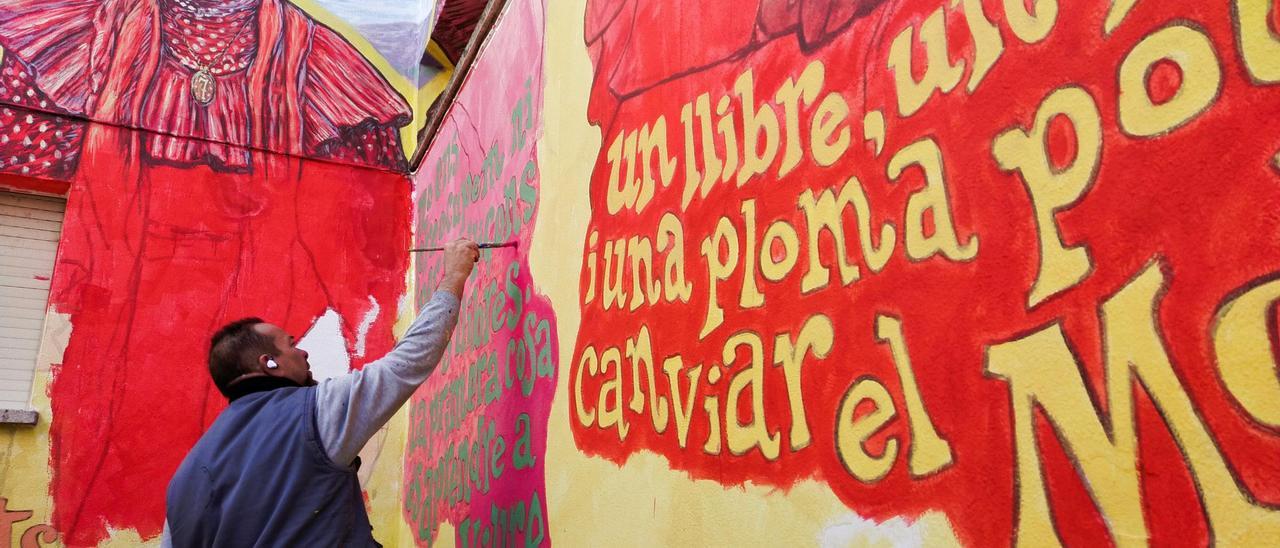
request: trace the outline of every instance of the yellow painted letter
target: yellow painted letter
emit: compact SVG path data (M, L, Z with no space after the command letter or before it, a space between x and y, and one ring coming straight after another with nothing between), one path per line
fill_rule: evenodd
M1015 128L1002 133L994 142L993 153L1002 170L1020 172L1031 198L1040 241L1040 269L1028 298L1028 306L1033 307L1051 296L1075 285L1085 278L1092 266L1086 246L1065 247L1054 216L1059 211L1076 203L1091 186L1101 160L1102 142L1101 118L1096 103L1083 88L1069 86L1054 91L1039 107L1033 127L1028 131ZM1073 124L1077 139L1077 156L1072 165L1062 169L1055 169L1050 163L1045 136L1050 120L1061 114Z
M1137 456L1138 440L1134 396L1135 381L1147 392L1186 459L1215 537L1243 546L1263 545L1280 536L1280 513L1252 504L1229 470L1221 452L1174 371L1157 328L1158 295L1165 281L1158 265L1151 265L1102 305L1102 319L1106 407L1110 415L1109 432L1089 396L1081 371L1058 323L1020 339L988 348L986 372L1008 381L1013 405L1018 495L1018 546L1042 545L1056 538L1045 488L1033 417L1038 406L1052 424L1063 446L1076 463L1118 546L1145 546L1148 536L1142 505Z
M1269 84L1280 83L1280 38L1271 29L1269 23L1270 14L1274 8L1274 0L1234 0L1234 10L1239 45L1244 62L1252 79L1258 84Z
M900 117L910 117L926 104L935 89L947 94L956 87L964 73L964 60L951 63L947 45L944 8L938 8L924 20L920 29L920 39L924 44L926 52L926 65L922 79L916 82L912 74L912 48L915 41L913 27L904 28L893 41L888 58L888 68L893 71Z
M912 194L908 202L904 222L906 254L913 260L924 260L940 252L952 261L967 261L973 259L978 252L979 240L977 235L972 235L966 244L961 244L955 229L945 182L943 155L937 143L933 138L925 138L905 147L893 156L887 168L888 177L895 182L909 166L918 165L923 171L926 183L924 188ZM926 236L924 217L925 211L931 211L934 228L932 235Z
M1176 25L1156 31L1139 42L1122 61L1119 74L1119 120L1122 130L1131 136L1152 137L1165 134L1186 124L1208 109L1220 94L1222 80L1222 70L1209 38L1202 32L1187 26ZM1181 84L1173 98L1161 104L1153 102L1147 91L1147 79L1153 65L1163 60L1171 61L1177 64L1182 74Z
M1280 280L1273 279L1234 298L1219 310L1214 322L1213 339L1218 368L1223 383L1242 407L1261 423L1274 428L1280 428L1280 380L1276 376L1277 366L1274 360L1268 328L1268 317L1273 305L1280 297Z

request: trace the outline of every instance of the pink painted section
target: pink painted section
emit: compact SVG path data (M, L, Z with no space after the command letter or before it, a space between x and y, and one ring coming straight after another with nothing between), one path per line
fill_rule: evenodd
M539 293L530 274L528 252L537 211L540 182L535 142L541 130L543 8L539 2L510 2L466 82L417 176L417 246L437 245L464 236L483 242L518 241L518 247L484 251L464 297L459 325L443 363L411 401L411 427L405 464L405 517L421 546L435 542L440 523L454 523L460 545L509 543L550 544L546 517L545 464L546 424L554 391L557 358L555 321L548 299ZM442 265L439 254L422 254L417 265L417 305L424 303L437 283Z

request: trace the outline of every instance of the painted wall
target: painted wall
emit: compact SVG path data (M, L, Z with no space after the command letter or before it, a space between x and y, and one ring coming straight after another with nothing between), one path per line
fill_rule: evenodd
M164 521L164 489L183 456L226 404L206 374L207 339L220 324L253 315L285 327L312 353L317 378L344 373L384 354L393 343L393 327L406 305L412 186L403 172L416 139L413 86L349 23L315 3L270 0L222 2L118 1L18 2L0 8L3 186L66 196L67 212L56 262L32 402L41 419L36 428L2 426L0 493L4 503L0 543L37 539L77 546L157 542ZM215 76L212 100L203 105L195 76L179 57L218 41L231 42L226 57L243 63ZM385 434L371 443L362 475L374 514L395 516L399 492L375 467Z
M1060 3L1054 0L651 2L510 0L413 181L381 171L255 154L251 175L200 160L186 165L153 161L142 134L51 118L23 123L85 133L73 163L51 178L70 186L68 224L41 354L47 385L32 401L51 420L32 430L9 430L0 490L8 509L35 511L9 531L16 540L34 524L50 524L69 545L155 540L167 475L220 407L200 369L202 336L220 321L251 312L278 318L295 332L326 331L354 368L388 348L393 324L430 296L440 264L428 254L411 264L401 249L460 236L519 244L484 253L446 361L369 450L367 486L378 538L388 545L568 544L573 545L1263 545L1280 535L1280 376L1280 216L1280 139L1267 129L1280 111L1280 10L1273 0Z

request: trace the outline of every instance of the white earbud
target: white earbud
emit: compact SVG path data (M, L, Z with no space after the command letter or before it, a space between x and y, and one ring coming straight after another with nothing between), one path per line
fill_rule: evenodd
M266 367L269 369L274 369L278 368L278 364L272 359L268 359L267 362Z

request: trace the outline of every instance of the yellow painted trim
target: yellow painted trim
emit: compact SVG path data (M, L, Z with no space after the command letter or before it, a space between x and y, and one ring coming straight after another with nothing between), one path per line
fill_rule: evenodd
M439 45L437 41L429 38L426 50L434 59L444 67L446 71L451 72L455 69L455 65L448 57Z
M454 73L455 66L448 58L435 40L429 40L425 51L444 68L429 81L424 84L418 91L415 114L420 113L423 117L435 100L443 93ZM415 129L420 130L421 126Z

